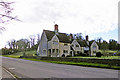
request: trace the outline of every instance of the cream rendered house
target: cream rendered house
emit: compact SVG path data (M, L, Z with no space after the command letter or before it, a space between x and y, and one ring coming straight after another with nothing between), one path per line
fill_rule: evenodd
M57 57L65 57L70 54L70 42L68 36L64 33L62 33L58 32L58 25L57 24L53 27L55 27L55 30L54 31L44 30L43 31L40 42L39 47L38 45L37 55L42 56Z
M90 48L91 56L96 56L96 54L99 50L99 48L96 42L97 41L92 40L94 41L90 41Z
M89 44L88 46L87 41L83 40L81 41L77 41L79 40L74 39L71 44L72 50L74 54L87 53L89 52Z
M76 39L74 39L71 44L71 55L74 56L74 54L80 54L78 53L82 52L82 48L79 43L78 43Z
M96 42L94 41L88 41L88 36L86 36L86 40L80 40L72 39L72 36L70 36L71 38L68 37L66 33L62 33L58 32L58 26L57 24L53 26L55 27L54 31L44 30L43 31L41 38L40 43L37 50L37 55L40 56L56 57L65 57L69 55L75 56L73 55L77 54L84 53L91 55L89 56L95 56L99 49L98 50L98 46Z
M71 43L71 52L70 53L73 57L75 53L76 54L85 53L87 55L92 56L96 56L96 54L99 50L99 48L96 42L97 41L91 40L93 41L88 41L88 35L86 36L86 40L78 40L74 39Z

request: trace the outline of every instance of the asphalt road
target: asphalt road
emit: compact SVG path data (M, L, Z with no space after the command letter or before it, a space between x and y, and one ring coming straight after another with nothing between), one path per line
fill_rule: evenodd
M13 73L16 75L20 78L118 78L118 70L104 69L98 68L84 67L71 65L57 64L42 62L40 62L25 60L12 58L2 57L2 66L3 66L8 69Z
M2 70L2 78L14 78L12 76L3 69Z

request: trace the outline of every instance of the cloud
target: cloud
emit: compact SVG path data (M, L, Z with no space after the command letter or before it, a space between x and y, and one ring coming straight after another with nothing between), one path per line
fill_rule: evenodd
M92 34L104 32L108 32L113 30L117 28L118 20L118 1L120 0L12 0L16 2L14 5L15 10L14 10L13 14L18 16L18 17L24 22L20 23L15 22L14 24L8 25L8 29L9 28L6 35L11 33L11 34L15 35L10 38L26 37L23 35L29 35L34 34L39 32L41 33L43 29L54 30L54 26L53 28L54 23L53 22L57 23L59 26L59 30L60 32L73 33L80 33L80 32L84 34L85 32L88 34ZM7 37L6 40L8 40ZM13 30L15 31L10 31ZM15 34L18 33L20 34ZM22 30L22 34L21 32Z
M19 5L16 6L18 6L17 11L20 11L20 14L19 14L23 20L29 24L29 23L38 24L38 23L41 24L47 25L47 24L44 23L53 23L53 21L54 21L60 25L61 25L61 30L66 32L82 32L87 31L85 32L90 33L105 32L117 28L117 15L118 11L117 10L117 6L118 0L82 0L46 0L29 0L21 1L23 0L19 1ZM66 29L68 29L68 26L71 30L70 31ZM22 5L24 5L23 7L19 7ZM48 26L52 26L50 25L48 25ZM77 29L78 27L79 29L79 30ZM74 28L74 31L73 30Z

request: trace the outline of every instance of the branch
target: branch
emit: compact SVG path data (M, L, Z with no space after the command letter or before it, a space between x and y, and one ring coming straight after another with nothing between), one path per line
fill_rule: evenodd
M22 21L18 19L17 20L17 16L14 17L7 15L0 14L2 17L6 17L12 20L13 20L13 19L17 21Z

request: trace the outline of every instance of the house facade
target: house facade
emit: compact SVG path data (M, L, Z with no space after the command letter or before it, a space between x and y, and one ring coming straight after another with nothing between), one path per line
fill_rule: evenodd
M78 43L76 39L74 39L71 44L71 55L74 56L76 54L78 54L82 52L82 48L79 43Z
M72 50L74 54L78 54L83 53L90 54L90 50L89 52L90 48L89 50L89 44L88 46L87 41L83 40L82 41L74 39L71 44Z
M94 41L90 41L90 50L91 56L96 56L96 54L99 50L99 48L96 42L97 41L92 40Z
M44 30L43 31L41 38L40 43L38 47L37 53L39 56L43 56L56 57L64 57L70 54L70 42L68 37L67 34L58 32L58 25L57 24L53 27L55 27L55 30L54 31Z
M54 31L44 30L43 31L39 45L37 51L37 55L40 56L56 57L65 57L69 55L75 56L74 55L76 54L85 53L91 56L95 56L99 49L98 50L98 46L96 42L94 41L88 41L88 36L86 36L86 40L78 40L69 38L66 33L60 33L58 30L58 26L56 23L54 26Z

